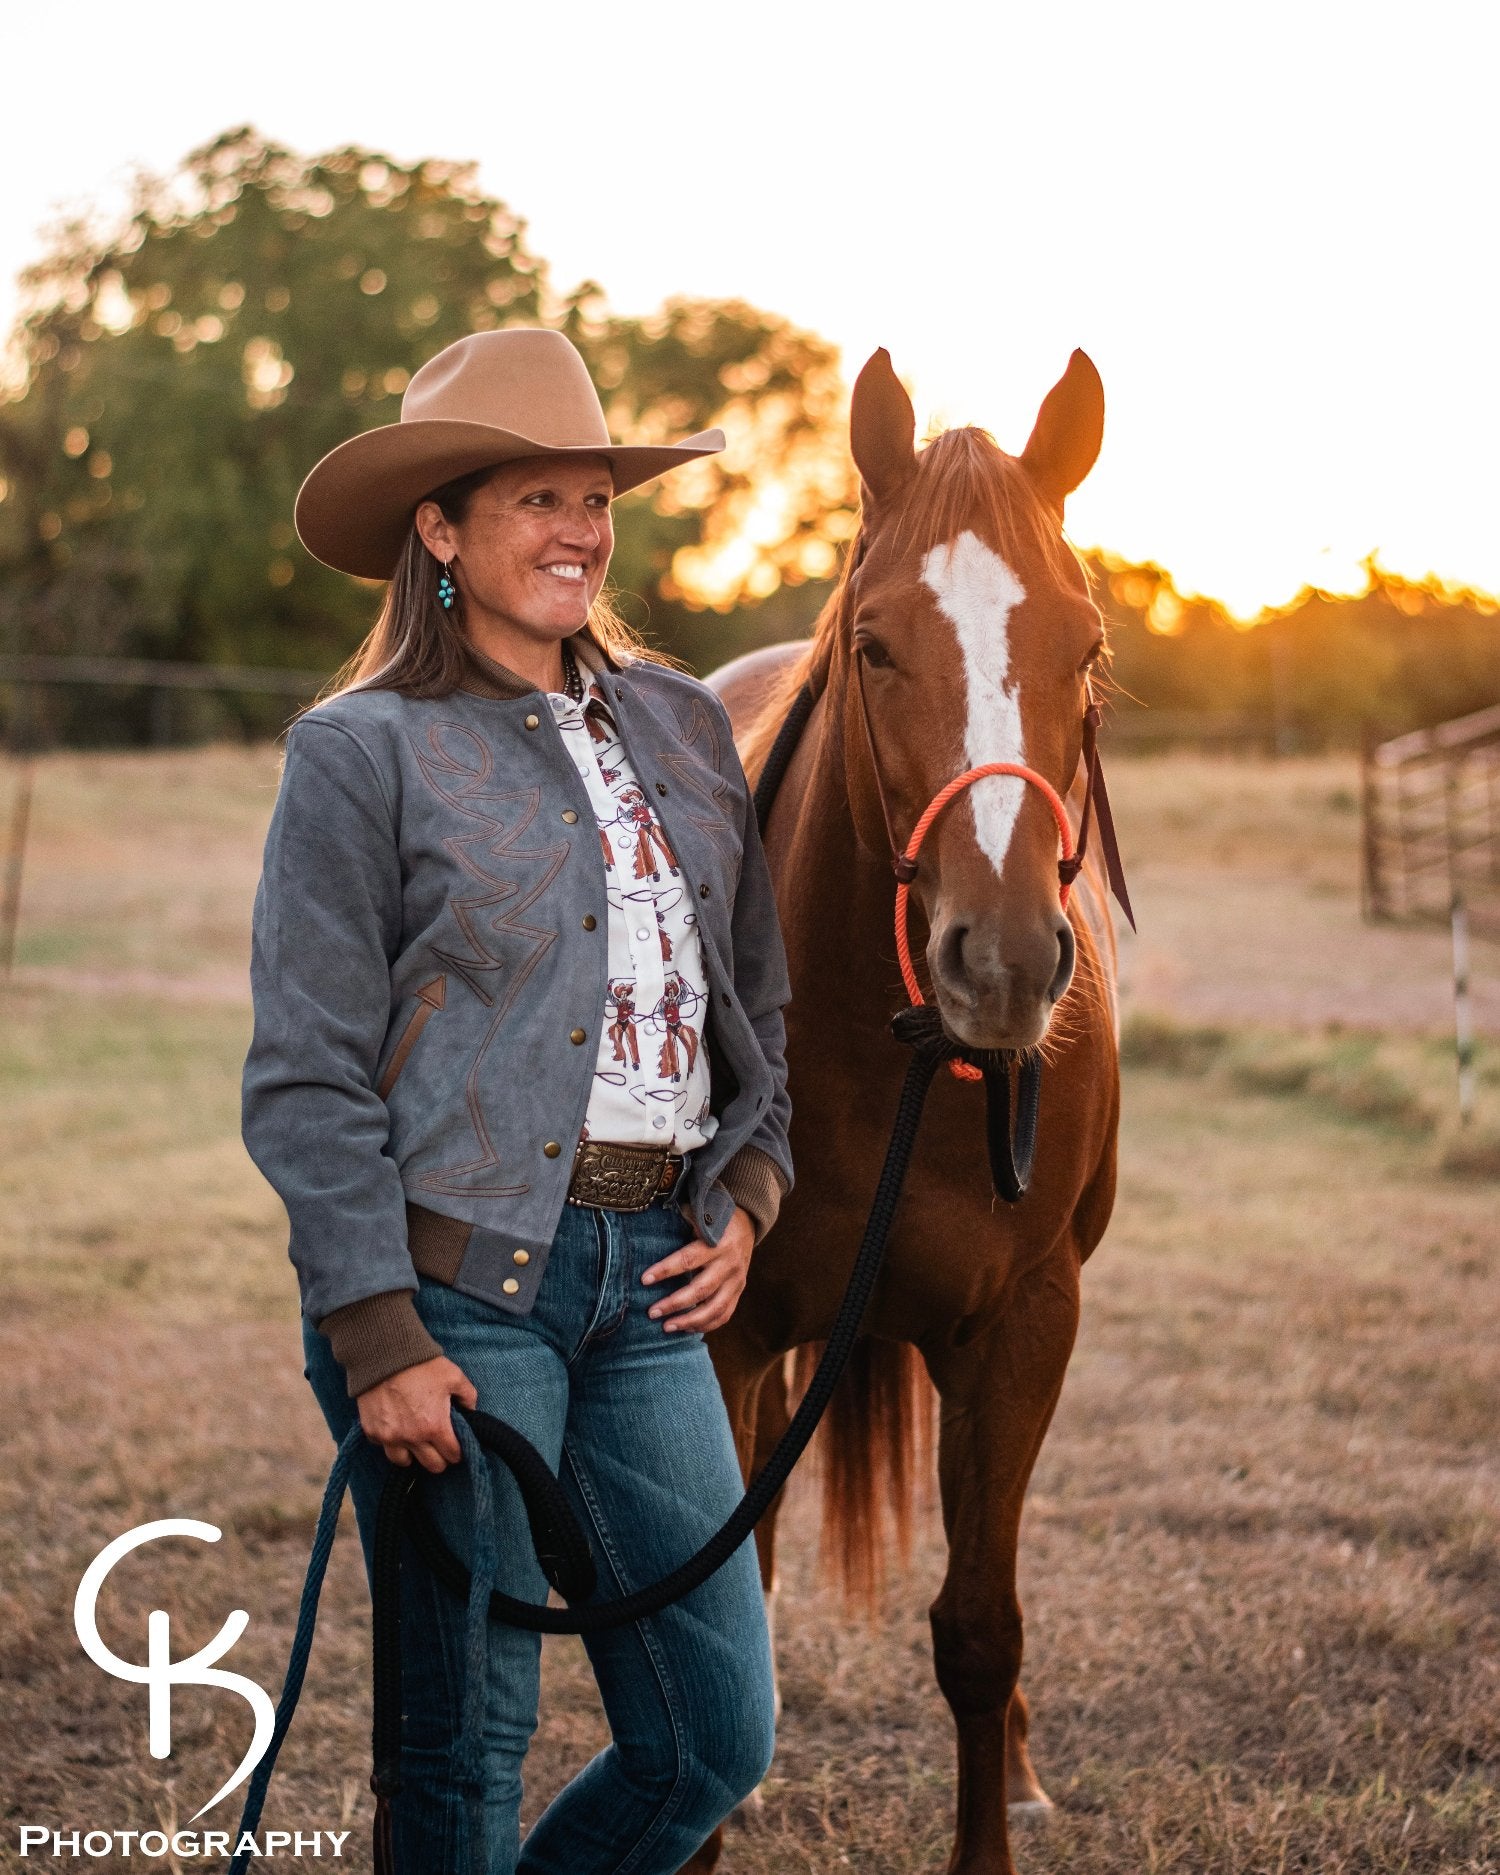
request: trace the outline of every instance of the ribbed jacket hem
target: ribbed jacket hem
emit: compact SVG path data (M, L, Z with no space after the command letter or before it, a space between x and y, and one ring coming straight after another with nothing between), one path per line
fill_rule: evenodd
M374 1294L336 1309L318 1323L319 1330L329 1338L336 1359L346 1370L348 1395L355 1397L401 1370L441 1355L443 1350L422 1323L416 1309L413 1290L403 1289Z
M738 1150L719 1174L719 1180L737 1205L751 1216L755 1229L755 1243L759 1243L776 1221L782 1197L788 1188L779 1169L772 1158L755 1146L747 1144Z

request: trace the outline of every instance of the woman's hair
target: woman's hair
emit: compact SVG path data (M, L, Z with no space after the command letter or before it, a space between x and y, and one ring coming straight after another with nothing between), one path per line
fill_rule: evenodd
M452 610L444 609L436 592L441 564L428 550L412 521L375 624L349 660L334 675L307 708L355 688L396 690L408 695L427 698L445 696L457 688L469 667L460 593L455 593ZM678 662L647 644L619 614L607 587L591 605L587 622L594 638L613 654L669 664ZM467 516L472 498L497 470L493 465L449 481L429 494L450 523L461 523Z

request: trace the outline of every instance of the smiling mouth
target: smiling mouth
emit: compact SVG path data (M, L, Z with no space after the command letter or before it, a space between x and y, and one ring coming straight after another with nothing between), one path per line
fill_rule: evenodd
M584 580L584 566L580 563L549 563L538 569L542 572L556 578L577 582Z

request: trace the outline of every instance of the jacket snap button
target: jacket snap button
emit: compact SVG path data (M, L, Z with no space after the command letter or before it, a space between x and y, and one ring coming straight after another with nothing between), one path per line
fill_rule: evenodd
M576 822L578 818L577 811L570 808L563 810L561 817L563 821L570 824Z
M512 1259L515 1264L522 1265L529 1263L530 1254L525 1248L516 1248L512 1254Z
M528 730L535 730L539 725L540 718L535 714L528 714L524 720L524 727Z
M727 1006L731 1004L732 999L728 991L721 993L721 1001Z
M714 1214L710 1212L705 1211L704 1216L704 1220L705 1224L711 1224L714 1220Z
M584 1043L587 1038L585 1029L579 1027L575 1027L570 1032L570 1041L575 1045L580 1045Z
M622 688L617 686L615 689L615 695L618 700L623 700L624 692Z
M655 784L656 791L660 796L665 796L668 791L666 784L659 781Z
M504 1279L501 1286L504 1293L508 1295L514 1295L518 1293L520 1286L519 1282L515 1277Z
M596 928L597 920L593 914L585 914L582 919L582 925L585 930L592 930Z
M544 1143L543 1149L544 1155L550 1158L555 1158L559 1156L562 1149L560 1143L554 1140L550 1140Z
M701 898L706 899L710 896L710 886L706 883L701 883L698 889Z

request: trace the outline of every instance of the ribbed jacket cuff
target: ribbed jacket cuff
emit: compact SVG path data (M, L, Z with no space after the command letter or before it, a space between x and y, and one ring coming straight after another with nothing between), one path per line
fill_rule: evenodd
M719 1179L736 1204L750 1215L755 1226L755 1244L759 1243L775 1222L787 1186L774 1160L758 1148L748 1144L739 1149L719 1174Z
M355 1397L401 1370L441 1355L443 1350L421 1322L410 1288L370 1295L336 1309L318 1323L319 1331L329 1338L336 1360L346 1369L348 1396Z

